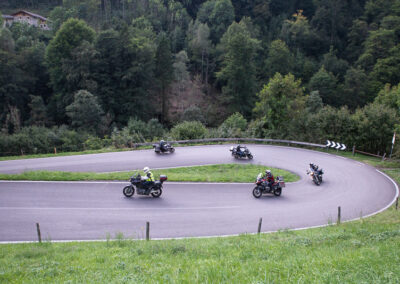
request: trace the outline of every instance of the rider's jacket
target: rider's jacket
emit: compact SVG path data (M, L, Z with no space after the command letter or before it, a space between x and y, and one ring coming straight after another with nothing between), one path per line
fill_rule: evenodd
M265 180L270 183L270 182L274 183L275 182L274 177L272 174L270 176L266 175L264 177Z
M151 171L149 171L146 176L147 176L147 181L151 181L154 182L155 181L154 176Z

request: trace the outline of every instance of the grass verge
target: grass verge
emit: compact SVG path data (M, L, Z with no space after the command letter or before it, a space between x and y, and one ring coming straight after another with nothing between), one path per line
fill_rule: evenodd
M299 180L299 176L285 170L267 167L262 165L244 164L222 164L218 165L214 165L190 167L186 167L157 170L153 170L153 174L158 178L160 174L164 174L168 176L168 181L183 181L206 182L253 182L258 174L267 168L271 169L275 176L283 176L286 182L293 182ZM82 172L41 171L31 171L20 174L0 174L0 180L34 180L57 181L74 181L97 180L128 180L131 175L136 171L124 172L104 173Z
M242 235L237 237L202 239L190 239L159 241L134 241L118 233L114 241L81 243L53 243L47 242L40 244L2 244L0 252L0 283L7 283L400 283L399 251L400 247L400 213L392 207L381 214L360 221L301 231L283 231L271 234L255 235Z

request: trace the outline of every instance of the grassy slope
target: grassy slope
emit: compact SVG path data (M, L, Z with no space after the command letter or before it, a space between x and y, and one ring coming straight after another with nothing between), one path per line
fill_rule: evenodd
M119 234L116 241L81 243L56 243L0 245L0 282L33 283L150 283L158 282L185 283L307 283L400 283L400 212L391 208L383 213L365 220L317 229L301 231L284 231L272 234L259 235L242 235L238 237L201 239L191 239L160 241L134 241L125 239Z
M157 170L152 170L156 178L161 174L167 175L169 181L184 181L207 182L253 182L259 172L264 172L267 167L268 166L247 164L224 164L220 165L215 165L177 168ZM32 171L19 174L0 174L0 180L56 180L61 181L96 180L127 180L135 172L96 173L78 173L54 171ZM268 167L272 171L275 176L284 176L285 181L290 182L298 181L299 177L293 173L280 169Z

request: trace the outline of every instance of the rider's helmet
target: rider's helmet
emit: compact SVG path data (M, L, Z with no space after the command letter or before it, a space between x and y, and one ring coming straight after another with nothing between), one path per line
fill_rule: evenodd
M268 168L265 172L267 176L271 176L271 172Z
M164 143L164 140L161 140L160 143Z
M143 171L147 174L150 170L149 167L144 167Z

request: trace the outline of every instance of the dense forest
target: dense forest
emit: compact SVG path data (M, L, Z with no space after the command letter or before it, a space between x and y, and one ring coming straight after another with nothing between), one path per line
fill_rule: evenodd
M400 104L400 1L396 0L180 0L5 0L0 3L1 14L11 14L23 9L46 16L52 29L47 31L18 22L0 29L0 151L1 155L48 152L57 147L64 152L106 146L125 147L134 143L159 139L182 139L208 137L242 137L281 138L321 143L328 139L345 143L370 152L389 152L394 131L399 128Z

